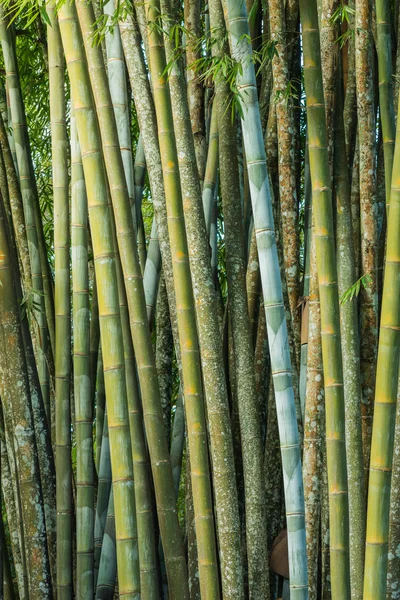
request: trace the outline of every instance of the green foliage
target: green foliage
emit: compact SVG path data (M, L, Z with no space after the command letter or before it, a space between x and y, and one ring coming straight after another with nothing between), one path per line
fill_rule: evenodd
M38 302L38 297L44 297L44 293L41 291L30 287L25 293L20 303L20 315L21 319L27 318L30 325L32 321L38 322L38 315L41 311L41 305L39 300Z
M367 273L365 273L347 290L344 292L340 298L340 303L343 304L349 301L353 300L354 297L358 297L362 285L366 290L372 282L372 277Z
M347 4L341 2L336 9L330 19L330 23L339 25L345 23L348 25L347 30L337 38L336 43L337 41L342 49L350 38L354 37L354 28L350 26L352 19L355 13L355 9Z

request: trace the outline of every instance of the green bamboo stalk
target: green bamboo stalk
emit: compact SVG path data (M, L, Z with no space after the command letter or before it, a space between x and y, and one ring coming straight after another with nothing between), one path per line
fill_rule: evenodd
M143 286L146 299L147 315L150 327L152 328L156 311L157 295L159 288L159 284L161 273L161 255L158 240L158 234L156 220L153 218L148 251L145 263L145 267L143 275Z
M365 565L364 586L364 600L382 600L386 598L387 580L389 514L396 404L398 384L400 352L400 291L399 287L400 243L399 227L400 217L400 177L397 166L400 159L400 120L398 115L397 120L396 140L394 156L388 227L381 315L379 337L377 370L369 479ZM400 116L400 102L397 109Z
M189 111L194 141L196 161L201 188L205 180L206 164L208 156L205 131L205 121L204 117L205 107L204 101L205 93L204 86L199 73L191 67L201 56L202 21L201 16L202 3L201 0L189 0L184 3L184 26L187 33L186 37L185 50L187 68L186 72L187 82L187 94L189 105Z
M3 206L1 202L0 207L0 283L2 290L0 297L1 334L0 369L0 392L5 412L11 411L12 439L15 449L19 492L21 500L22 517L30 598L52 598L51 576L47 545L44 508L40 477L39 464L35 440L29 384L27 373L18 302L13 269L13 258L10 254L9 238L6 226Z
M144 415L158 503L159 518L171 584L171 595L186 598L186 572L173 494L172 474L163 426L150 334L148 327L144 295L131 212L120 153L115 149L119 147L108 85L101 54L97 46L92 46L91 34L94 18L91 6L80 1L77 5L84 35L85 48L89 63L100 126L103 136L103 148L116 220L116 226L130 314L130 321L141 385ZM73 90L81 94L73 101L83 107L77 116L78 133L81 145L85 175L103 181L102 188L106 190L104 169L101 157L101 142L96 127L88 136L88 127L94 108L90 92L90 80L79 39L77 19L72 6L68 8L64 5L61 12L66 30L63 38ZM128 554L121 554L134 546L130 532L133 525L133 498L129 495L132 473L130 443L128 433L124 428L123 444L128 451L118 450L118 438L115 426L115 401L108 405L114 494L116 521L116 536L119 586L120 592L129 587L129 579L132 574L126 571ZM103 354L106 388L109 378L108 362L111 350L116 354L121 347L107 344L103 334ZM103 194L100 205L89 193L89 213L105 213L107 199ZM120 395L121 423L127 423L126 388L120 381L124 394ZM97 275L104 264L115 264L110 256L110 260L97 260ZM108 251L97 254L94 240L95 256L114 254L110 245ZM97 276L98 281L100 316L103 305L100 299L100 280ZM90 172L90 163L96 162L96 173ZM120 320L114 317L114 321L120 333ZM129 489L121 477L122 472L129 482ZM77 82L83 80L87 82L85 89ZM102 236L103 251L107 240ZM120 355L118 365L124 364ZM145 540L139 530L139 539ZM119 368L118 375L122 376L123 371ZM127 507L122 511L122 503ZM106 227L106 220L101 226ZM97 186L97 197L100 192Z
M390 199L391 181L393 162L395 135L395 117L393 93L392 45L391 38L391 27L392 17L390 4L388 0L376 0L375 4L376 10L377 49L378 60L380 120L382 129L385 169L386 204L388 206Z
M60 600L72 598L73 592L72 539L72 478L71 445L70 382L71 358L70 274L69 258L70 254L68 156L68 146L66 126L66 112L64 82L64 60L60 33L54 10L54 4L49 4L47 8L51 25L48 25L50 110L52 147L54 212L55 289L56 341L55 353L56 416L56 455L57 517L57 594ZM79 394L79 388L74 395Z
M37 318L39 329L38 335L37 356L39 374L47 417L50 423L50 415L49 374L46 360L47 330L46 332L45 304L43 294L43 287L42 271L35 205L39 201L35 196L29 157L29 150L26 135L26 123L15 51L15 43L5 15L5 7L0 5L0 35L6 71L7 84L9 92L13 133L17 151L17 158L21 192L22 196L30 257L32 279L35 301L40 307Z
M321 328L326 416L326 434L329 492L331 579L332 577L332 598L350 599L349 541L348 502L345 433L344 395L340 332L339 305L331 196L331 186L328 156L324 101L322 81L321 61L317 7L316 2L305 2L301 0L300 6L303 40L304 74L307 103L309 154L313 199L316 253L321 312Z
M200 586L203 594L215 598L219 598L219 587L212 496L209 470L203 393L197 329L186 233L183 212L183 199L180 184L178 166L179 159L174 137L174 122L169 91L165 75L166 60L160 32L153 24L161 9L159 1L155 0L146 6L146 13L148 32L150 70L153 86L167 207L169 237L170 241L177 308L177 315L183 376L183 388L191 466L191 475L198 555L198 563Z
M90 358L90 311L88 257L88 217L87 200L81 154L76 127L75 113L71 112L71 231L72 255L73 326L73 356L74 378L76 456L77 465L76 480L77 487L76 530L76 560L77 598L82 599L92 597L94 592L93 572L94 549L93 545L94 525L94 500L93 425Z
M96 591L96 600L112 600L114 595L117 567L116 553L115 536L115 517L113 491L111 487L110 493L102 547Z
M239 530L239 517L235 484L233 452L227 401L226 386L219 328L218 301L213 283L201 195L201 191L197 174L193 140L190 124L185 84L179 62L174 62L169 78L171 93L171 107L165 105L167 88L163 88L165 78L158 79L165 69L165 59L162 52L156 54L160 61L156 66L157 87L155 97L159 93L157 114L164 114L167 118L168 131L172 131L172 120L175 131L178 155L173 147L170 155L176 170L178 163L182 187L183 205L189 252L190 268L192 276L201 353L210 436L214 482L218 482L215 488L220 550L223 593L228 598L232 593L241 595L243 582L239 538L232 533ZM161 12L167 16L163 26L168 30L169 24L175 20L174 10L170 5L161 4ZM171 39L167 34L164 38L167 50L167 60L172 57ZM153 39L155 44L162 44L161 37L157 31ZM157 18L157 11L155 7L152 20ZM160 133L165 127L158 122ZM149 30L149 47L152 44ZM194 503L197 496L194 491ZM153 74L153 85L156 86Z
M94 577L95 579L94 586L97 590L97 580L100 564L103 540L106 520L112 484L111 460L107 416L107 408L104 415L104 425L102 434L101 451L98 472L98 484L96 510L94 529Z
M218 126L218 118L216 110L212 110L211 115L207 159L205 171L204 180L202 191L202 199L207 235L210 236L213 219L215 196L217 186L218 166L219 139Z
M171 437L171 462L173 474L175 493L177 499L178 497L181 475L185 428L184 409L183 404L183 396L180 388L176 402L174 419Z
M143 141L140 133L136 149L134 167L135 193L135 198L136 218L138 233L138 248L140 264L143 277L144 277L144 273L146 261L146 244L143 219L141 214L141 210L146 169L146 165Z
M120 34L117 23L112 28L106 32L107 69L109 85L117 130L119 143L129 197L131 203L134 226L138 228L137 214L135 206L135 193L134 170L132 155L130 121L125 64ZM115 4L114 0L110 0L104 4L104 12L111 20L115 10Z
M400 558L397 551L400 544L400 504L399 500L400 480L400 465L399 454L396 450L400 442L400 404L399 397L400 387L397 395L396 418L394 440L394 449L392 467L391 492L390 499L389 528L388 559L387 591L386 600L395 600L399 593L400 579Z
M116 537L120 592L130 598L137 598L138 592L131 568L131 557L134 552L134 518L133 473L131 447L128 425L128 416L124 361L124 353L118 294L115 254L110 211L101 146L94 112L89 79L74 5L64 4L58 14L61 34L69 75L78 135L82 154L82 161L87 191L98 292L100 324L102 343L105 387L108 404L108 413L110 432L111 459L114 487L114 498L116 506ZM87 82L84 87L82 81Z
M104 376L101 346L100 344L99 349L96 378L96 455L96 464L97 472L99 472L100 456L105 419L105 409L106 401L104 385ZM93 382L92 377L90 382Z
M287 521L291 594L292 598L308 598L303 485L301 471L300 447L292 382L292 372L289 352L288 339L273 221L271 196L257 95L254 65L250 58L252 50L249 40L249 29L245 4L227 0L228 25L233 57L240 62L243 71L238 74L237 84L240 95L239 99L242 107L242 127L254 220L260 261L260 267L268 334L281 446Z

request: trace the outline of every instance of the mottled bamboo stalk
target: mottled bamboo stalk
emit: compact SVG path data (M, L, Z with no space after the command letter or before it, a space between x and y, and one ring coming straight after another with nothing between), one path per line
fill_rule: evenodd
M377 289L378 271L377 252L378 234L375 216L376 210L376 140L372 56L371 7L369 0L357 0L355 4L356 9L355 22L357 33L355 37L355 54L359 155L360 222L361 226L361 272L369 274L371 278L370 284L361 291L361 304L360 308L361 318L360 340L361 344L360 367L362 379L363 438L365 467L368 469L371 439L371 423L373 411L378 335L378 298Z

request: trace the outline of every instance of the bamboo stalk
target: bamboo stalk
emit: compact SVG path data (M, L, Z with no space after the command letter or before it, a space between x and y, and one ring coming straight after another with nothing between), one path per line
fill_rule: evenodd
M400 219L400 177L397 166L400 159L400 120L398 115L392 178L386 252L379 341L373 424L369 478L365 566L364 587L364 600L382 600L386 598L387 586L387 575L390 497L396 404L398 383L400 352L400 295L399 283L400 247L399 225ZM400 115L400 102L397 113Z
M339 304L331 195L331 182L328 158L327 137L322 79L317 6L315 2L305 2L301 0L300 11L303 39L304 72L307 103L309 152L314 214L316 253L321 312L321 328L326 414L326 434L329 494L330 546L332 590L332 599L350 599L349 540L349 528L346 451L345 442L345 422L343 378L339 313Z
M304 513L304 501L299 438L292 381L292 372L289 352L288 339L273 221L271 197L257 94L254 65L249 59L251 52L248 23L245 5L228 0L228 25L233 57L242 65L242 71L238 76L237 84L240 95L239 101L242 107L242 126L254 220L260 261L260 267L268 332L271 363L277 408L283 468L288 538L291 596L295 598L307 598L308 594Z
M77 133L75 116L72 111L71 118L71 224L72 258L73 322L73 356L74 378L75 424L77 467L77 524L76 528L77 574L77 598L82 599L94 596L94 574L94 474L92 425L93 419L92 392L90 387L96 383L91 383L90 354L90 314L88 256L88 218L87 199L80 148Z

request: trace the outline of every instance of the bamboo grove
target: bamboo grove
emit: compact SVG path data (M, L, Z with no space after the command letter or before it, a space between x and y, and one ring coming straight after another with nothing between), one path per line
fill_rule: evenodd
M0 0L0 599L9 600L220 600L399 600L400 589L400 4L396 0L209 0Z

